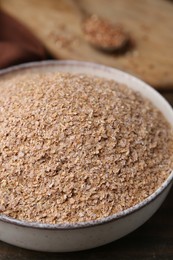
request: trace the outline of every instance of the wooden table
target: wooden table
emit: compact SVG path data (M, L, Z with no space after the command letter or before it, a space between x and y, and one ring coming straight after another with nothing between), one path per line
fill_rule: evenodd
M56 259L61 260L105 260L103 259L109 260L116 259L125 260L134 260L138 259L143 260L173 260L173 187L167 198L161 207L153 217L146 223L141 227L134 232L127 236L119 240L104 246L95 249L84 251L72 253L46 253L31 251L15 247L2 242L0 242L0 260L35 260L39 259L44 260L52 260ZM160 91L170 103L173 107L173 91Z

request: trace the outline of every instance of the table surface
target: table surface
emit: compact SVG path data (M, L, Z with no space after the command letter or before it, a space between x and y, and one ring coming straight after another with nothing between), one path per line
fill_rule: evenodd
M98 259L100 260L104 259L108 260L112 259L129 260L134 259L147 260L151 260L155 259L160 260L173 260L173 192L173 187L167 198L161 207L149 221L132 233L125 237L119 240L98 248L90 250L72 253L45 253L27 250L15 247L2 242L0 242L0 260L30 260L40 259L45 260L47 259L52 260L56 259L61 260L80 259L85 260L94 260ZM169 102L173 107L173 91L161 91L161 93Z

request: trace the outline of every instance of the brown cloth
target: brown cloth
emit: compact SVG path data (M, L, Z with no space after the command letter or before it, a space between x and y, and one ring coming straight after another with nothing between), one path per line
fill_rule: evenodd
M0 11L0 69L13 65L26 62L32 61L36 61L45 59L49 56L45 49L36 37L24 26L15 19L1 10Z

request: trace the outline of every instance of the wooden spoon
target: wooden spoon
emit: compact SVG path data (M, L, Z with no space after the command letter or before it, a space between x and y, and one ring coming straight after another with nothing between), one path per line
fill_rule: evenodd
M82 26L85 37L85 38L90 44L99 49L105 51L114 51L119 50L125 47L125 46L129 41L129 34L126 32L121 24L113 24L108 21L108 20L101 18L96 15L92 15L83 20L83 26Z

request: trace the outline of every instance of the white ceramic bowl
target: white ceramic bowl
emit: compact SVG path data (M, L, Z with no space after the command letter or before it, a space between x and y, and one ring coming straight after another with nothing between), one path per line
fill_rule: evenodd
M173 171L159 189L146 199L140 203L132 207L117 214L99 220L82 223L70 224L58 224L54 225L50 224L31 223L11 218L1 214L0 217L0 240L4 241L11 244L25 248L42 251L58 252L62 252L82 250L100 246L122 237L136 229L152 216L160 206L166 197L171 187L173 178ZM152 101L155 106L159 108L173 127L173 111L171 107L163 97L152 88L137 78L121 71L107 67L91 63L71 61L50 61L48 62L29 63L0 71L0 78L11 75L13 77L17 74L28 70L34 73L37 71L63 71L89 74L115 80L119 82L127 84L131 88L140 92L146 97Z

